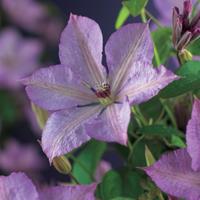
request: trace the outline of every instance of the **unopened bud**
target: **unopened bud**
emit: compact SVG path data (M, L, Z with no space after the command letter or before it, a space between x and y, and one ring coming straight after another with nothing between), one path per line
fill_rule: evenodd
M188 61L192 60L193 56L190 51L189 51L185 49L181 50L178 54L179 58L181 62L181 64L183 64Z
M70 173L72 168L70 163L68 159L64 156L58 156L60 157L56 157L54 158L52 164L53 162L53 165L58 172L64 174L68 174Z
M41 108L33 103L31 103L31 106L36 118L38 124L41 129L43 129L45 125L49 115L49 113L45 110Z
M154 164L155 160L156 161L153 155L148 147L148 146L145 145L145 157L147 165L148 166L152 166L150 165Z

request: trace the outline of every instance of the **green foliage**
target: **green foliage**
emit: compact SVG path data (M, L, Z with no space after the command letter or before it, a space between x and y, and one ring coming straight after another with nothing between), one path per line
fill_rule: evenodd
M137 198L143 193L143 189L140 184L143 178L143 175L138 172L130 170L126 168L124 168L119 172L112 170L107 173L104 177L102 181L98 186L97 191L97 196L102 200L112 200L116 199L127 200L121 197Z
M118 29L122 26L129 16L130 15L129 12L128 8L126 6L122 6L122 7L119 12L117 19L115 23L115 28Z
M0 91L0 115L1 119L3 122L4 123L10 123L14 122L15 119L16 121L17 114L18 108L17 110L16 100L10 96L7 92L3 91Z
M136 16L138 16L141 12L144 7L145 9L146 4L147 6L148 0L125 0L124 2L123 0L123 5L127 7L131 15L135 17Z
M146 136L152 136L165 137L169 138L173 135L179 136L183 136L183 133L180 131L172 127L168 127L164 125L152 125L148 126L145 126L140 129L139 130L140 133L145 135Z
M155 140L150 140L144 139L140 141L135 146L133 150L132 154L130 158L130 162L133 167L142 167L146 166L145 150L145 146L147 145L149 149L155 157L157 160L164 151L165 150L165 146L160 141L153 139Z
M180 76L180 79L173 82L160 92L160 97L165 98L169 98L178 96L187 92L189 92L200 88L200 62L198 61L189 61L180 67L177 72L177 75Z
M189 45L187 49L194 55L200 55L200 38L196 40Z
M162 105L157 97L155 98L154 98L150 100L149 101L144 103L140 105L140 108L146 119L153 119L154 121L158 119L162 111L163 110Z
M132 198L120 197L118 197L113 199L111 200L135 200Z
M97 192L97 196L102 200L109 200L119 196L121 196L122 192L122 181L120 175L116 171L112 170L107 173L106 174L103 178L102 182L98 187Z
M171 28L165 27L161 27L163 28L159 28L152 32L152 38L154 42L154 44L156 48L157 49L161 64L167 63L166 62L170 55L172 50L172 45L171 36L172 32ZM155 63L155 57L153 62Z
M93 182L92 177L101 158L106 149L106 145L105 143L93 140L89 142L76 158L77 159L73 166L73 168L72 172L75 177L80 183L84 184L88 184Z

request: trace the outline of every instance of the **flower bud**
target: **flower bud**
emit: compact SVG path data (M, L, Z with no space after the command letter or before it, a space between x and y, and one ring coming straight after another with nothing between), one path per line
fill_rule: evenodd
M193 56L190 51L189 51L185 49L184 49L180 51L179 51L178 55L181 62L183 64L188 61L192 60Z
M58 156L60 157L55 157L53 160L53 165L58 172L64 174L68 174L70 173L72 168L70 163L68 159L64 156Z
M31 106L36 118L38 124L41 129L43 129L45 125L49 115L49 113L45 110L41 108L33 103L31 103Z

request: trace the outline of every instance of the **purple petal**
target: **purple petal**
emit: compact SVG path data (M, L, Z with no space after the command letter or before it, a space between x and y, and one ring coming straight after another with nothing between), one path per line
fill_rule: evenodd
M37 71L31 76L27 78L22 81L27 86L26 91L29 97L34 103L47 110L55 110L67 108L74 106L78 104L86 104L96 101L95 96L89 89L87 92L86 88L79 86L75 85L74 77L70 70L68 70L63 67L58 65L47 68L41 69Z
M13 173L9 176L0 176L0 196L1 200L39 200L39 197L35 187L33 184L24 173Z
M192 117L188 123L187 128L186 136L187 144L187 149L192 159L192 167L194 171L200 170L200 101L196 99L193 105Z
M88 18L74 15L71 15L67 26L63 32L61 36L61 42L59 48L59 52L61 63L64 66L71 69L76 75L80 76L80 79L88 82L94 84L101 83L104 79L105 70L101 63L102 59L102 47L103 43L102 34L100 29L97 23L92 20Z
M124 102L123 104L113 104L109 106L96 118L92 121L86 125L88 135L98 140L101 140L111 142L117 142L123 145L126 145L128 137L127 132L128 126L130 119L130 107L128 102Z
M188 200L199 200L200 196L200 172L194 172L191 167L191 159L186 149L182 149L163 155L160 160L153 165L149 167L145 168L146 173L148 174L160 189L169 194L177 197L184 198Z
M35 170L39 170L43 168L44 166L44 162L37 151L36 147L32 145L22 145L18 143L14 140L9 140L6 144L5 148L4 149L0 151L0 168L6 172L19 171L33 172Z
M105 48L107 61L110 74L113 80L112 84L113 86L113 91L120 89L127 80L127 76L132 69L133 63L139 60L148 61L152 62L153 54L153 46L150 33L148 24L134 23L136 24L130 24L125 26L119 30L112 34L107 43Z
M80 185L74 186L76 185L66 186L60 186L47 188L40 192L40 199L43 200L80 200L95 200L95 195L94 195L96 188L96 184L93 184L89 185Z
M89 140L90 138L85 132L84 125L94 118L94 115L99 113L102 108L100 107L102 106L89 106L91 107L74 108L70 110L65 110L53 113L48 120L44 129L42 137L42 147L47 156L51 162L54 157L62 155L67 153L78 147L82 144Z
M38 66L39 68L39 60L43 47L40 41L31 39L25 39L22 37L20 35L16 30L9 28L1 32L0 37L0 85L8 86L14 88L20 84L18 82L20 78L21 78L28 75L34 71Z
M41 24L41 22L43 22L47 15L47 11L45 7L41 4L33 0L2 0L2 6L9 18L15 23L21 27L29 31L40 32L42 27L40 26Z
M128 96L129 100L132 104L138 104L146 101L158 94L158 92L170 83L175 80L179 78L163 66L161 66L157 68L153 68L153 66L147 63L141 62L136 62L132 68L132 71L130 72L131 76L129 76L129 80L124 87L118 94L118 100L120 100L124 98L124 96Z
M111 164L109 162L102 160L103 161L99 161L101 162L99 163L95 172L95 179L97 182L101 182L101 181L103 177L106 173L107 172L112 168Z

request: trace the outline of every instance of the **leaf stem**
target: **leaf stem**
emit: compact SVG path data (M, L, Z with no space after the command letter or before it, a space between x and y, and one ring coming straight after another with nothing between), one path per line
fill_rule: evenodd
M158 27L162 28L163 26L158 19L155 18L149 11L145 9L145 12L147 16L151 19L152 19L152 20Z

